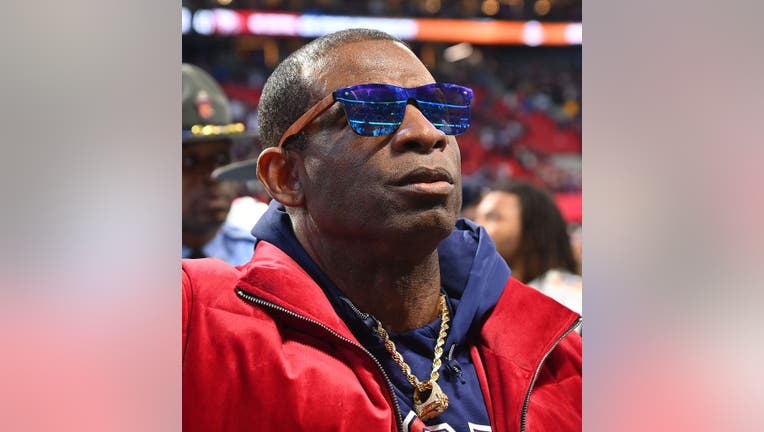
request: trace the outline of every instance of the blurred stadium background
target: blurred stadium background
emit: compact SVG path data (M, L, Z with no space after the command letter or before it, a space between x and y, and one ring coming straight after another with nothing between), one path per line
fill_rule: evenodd
M342 28L374 27L403 38L431 70L437 80L467 85L474 89L473 122L468 132L458 138L462 155L466 205L482 188L519 177L542 186L554 193L566 218L572 223L581 223L581 81L581 0L383 0L361 1L320 0L184 0L182 4L182 61L205 68L219 81L231 100L233 116L255 130L257 125L256 110L263 84L274 67L285 57L313 38ZM235 158L244 158L259 150L246 143L235 148Z

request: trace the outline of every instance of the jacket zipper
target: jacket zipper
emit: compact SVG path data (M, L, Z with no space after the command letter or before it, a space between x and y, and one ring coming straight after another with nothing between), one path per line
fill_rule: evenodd
M526 394L523 406L521 417L520 432L525 432L526 424L526 417L531 393L536 381L541 368L547 358L560 342L580 324L583 319L579 316L575 322L561 335L544 355L538 365L534 373L533 378Z
M379 361L365 348L361 345L339 334L330 328L320 322L296 313L283 307L259 298L237 287L235 292L239 297L248 302L257 304L286 314L292 317L302 320L320 327L335 337L358 348L365 353L376 365L383 377L392 401L398 430L402 432L404 431L402 416L400 412L399 404L395 395L392 383Z

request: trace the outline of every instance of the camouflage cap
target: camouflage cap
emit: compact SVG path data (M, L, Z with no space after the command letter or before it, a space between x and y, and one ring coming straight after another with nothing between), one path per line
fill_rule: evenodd
M182 64L182 140L184 144L194 142L233 138L248 138L255 135L248 131L243 123L233 123L228 100L220 86L208 73L196 66L189 64Z

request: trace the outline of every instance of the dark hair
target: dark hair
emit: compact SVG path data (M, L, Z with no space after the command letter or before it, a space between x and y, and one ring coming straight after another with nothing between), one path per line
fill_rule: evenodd
M367 29L348 29L323 36L308 43L290 55L279 64L267 80L264 86L258 108L259 135L264 148L275 146L287 128L314 104L326 95L316 94L312 79L304 75L305 69L335 48L348 43L372 40L387 40L404 43L397 38L382 31ZM304 148L307 143L302 133L290 142L299 149Z
M546 191L527 182L518 181L497 187L497 190L516 195L520 201L521 211L521 243L517 252L524 259L526 283L542 275L547 271L553 269L563 269L574 273L578 272L577 265L573 255L566 223L552 196Z

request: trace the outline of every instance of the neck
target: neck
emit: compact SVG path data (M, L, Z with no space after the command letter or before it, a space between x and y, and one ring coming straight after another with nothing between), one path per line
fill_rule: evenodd
M311 257L344 294L360 309L375 316L386 328L396 332L400 332L421 327L435 320L439 314L440 272L437 249L433 248L429 252L411 253L411 244L403 245L397 249L400 253L374 253L375 247L367 242L350 241L321 238L317 235L306 235L305 231L295 228L295 235ZM391 256L397 257L391 260Z

